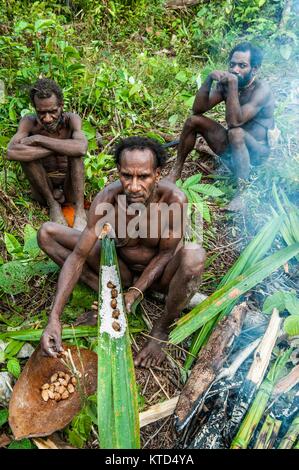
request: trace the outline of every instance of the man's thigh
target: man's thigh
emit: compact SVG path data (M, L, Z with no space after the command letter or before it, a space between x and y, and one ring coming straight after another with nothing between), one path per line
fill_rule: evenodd
M228 146L227 129L223 126L217 122L205 116L197 116L198 124L198 131L206 141L209 146L212 150L212 151L218 155L224 153Z
M181 241L177 248L173 257L170 261L166 266L160 278L155 281L149 289L164 293L168 293L169 285L176 272L178 269L181 262L181 251L183 244Z

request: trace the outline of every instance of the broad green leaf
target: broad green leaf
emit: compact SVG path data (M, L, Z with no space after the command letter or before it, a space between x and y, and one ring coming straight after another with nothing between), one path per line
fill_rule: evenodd
M71 445L72 445L77 448L81 448L84 446L85 442L83 438L80 435L77 430L74 429L68 432L68 439Z
M37 242L37 232L31 225L27 224L26 225L24 231L24 246L23 250L24 252L29 254L31 256L30 257L34 258L38 256L41 250L40 249Z
M79 75L80 74L84 74L85 70L85 65L81 63L77 63L75 64L69 64L67 67L68 73L73 74Z
M202 216L207 222L210 222L211 221L210 212L207 203L201 198L197 192L193 191L193 190L190 186L189 191L189 192L192 196L193 201L196 206L196 208Z
M297 295L288 292L288 293L285 294L285 306L289 313L293 315L299 315L299 299L295 296Z
M32 25L30 25L27 21L21 20L16 23L14 30L15 34L16 32L17 34L26 29L32 29Z
M200 173L196 174L191 176L192 177L187 178L187 180L183 183L182 188L187 189L191 186L198 183L199 183L200 179L201 181L202 174Z
M26 438L19 441L14 441L9 444L8 449L29 449L33 448L33 446L30 440Z
M0 291L3 291L9 294L15 295L20 293L29 291L29 287L28 283L31 276L30 273L30 266L27 264L23 264L18 261L11 261L0 266Z
M82 128L85 134L87 139L90 140L94 138L95 138L96 134L96 129L91 125L89 121L85 120L83 122Z
M1 409L0 412L0 428L7 422L8 418L8 409Z
M186 83L188 80L188 78L185 72L183 71L181 71L176 74L175 79L181 82L182 83Z
M273 308L277 308L279 312L282 312L285 308L285 299L284 292L280 291L278 291L273 294L267 297L263 305L263 313L268 314L272 314Z
M146 134L147 138L148 137L156 140L162 144L165 143L165 139L160 135L152 131L148 132Z
M46 30L53 26L55 26L55 21L52 19L39 19L35 21L34 26L34 31L37 32L41 32Z
M283 327L285 332L290 336L299 336L299 316L297 315L291 315L285 319Z
M13 340L10 340L5 349L5 354L6 358L10 358L18 354L22 347L23 347L24 343L23 341L19 341L15 340L11 339Z
M17 358L12 358L8 360L7 365L7 370L16 378L18 378L21 372L21 369L19 361Z
M4 240L7 252L12 255L18 253L22 252L22 247L20 243L18 241L15 236L6 232L4 234Z
M189 188L196 192L201 193L208 196L213 197L218 197L223 195L224 193L219 189L209 184L194 184Z

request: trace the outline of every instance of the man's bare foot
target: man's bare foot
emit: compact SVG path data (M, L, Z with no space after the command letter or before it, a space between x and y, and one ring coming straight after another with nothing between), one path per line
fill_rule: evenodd
M157 340L153 339L153 338L148 341L142 349L137 355L134 361L134 365L142 367L147 368L158 366L162 363L166 355L163 349L167 345L165 345L164 341L167 341L168 337L166 334L160 333L156 333L155 336Z
M97 325L98 315L96 311L95 310L91 310L91 311L84 312L83 314L79 316L74 324L74 326L82 325L86 325L93 326Z
M63 215L62 210L60 204L56 201L54 201L49 208L50 218L51 221L57 223L67 226L68 225Z
M87 220L85 211L84 210L76 211L76 213L73 228L78 229L76 230L82 231L84 230L87 224Z
M227 211L237 212L242 211L245 207L245 201L243 196L239 194L234 199L233 197L232 201L223 209Z

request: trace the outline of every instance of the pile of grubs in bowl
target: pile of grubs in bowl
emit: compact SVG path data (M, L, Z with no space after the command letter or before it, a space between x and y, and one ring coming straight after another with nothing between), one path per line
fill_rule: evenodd
M46 402L49 400L53 400L57 402L68 399L73 392L74 394L77 383L77 379L76 377L62 371L58 371L52 375L49 382L42 385L41 390L41 395L42 399Z

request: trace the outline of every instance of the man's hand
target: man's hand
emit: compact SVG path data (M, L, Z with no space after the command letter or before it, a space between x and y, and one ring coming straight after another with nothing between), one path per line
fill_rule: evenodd
M133 289L132 289L128 291L124 296L125 305L127 313L131 313L131 309L133 304L138 298L140 295L140 294L137 290Z
M20 143L24 145L33 146L37 146L42 145L42 136L38 135L34 135L21 139Z
M221 79L220 78L220 83L225 84L235 82L237 83L238 81L238 77L236 75L229 72L224 72L224 73Z
M41 340L41 344L42 354L45 356L56 357L63 349L61 343L61 325L59 320L52 320L50 319L48 324L43 333Z
M216 70L209 74L209 76L210 78L215 81L221 81L223 77L224 77L227 72L223 71Z

